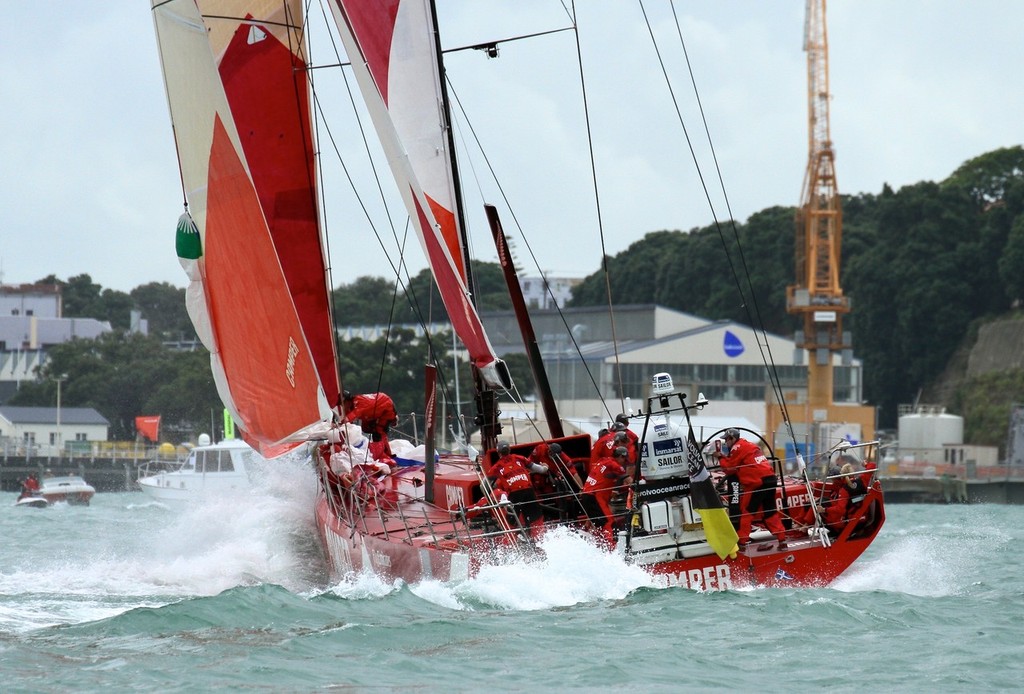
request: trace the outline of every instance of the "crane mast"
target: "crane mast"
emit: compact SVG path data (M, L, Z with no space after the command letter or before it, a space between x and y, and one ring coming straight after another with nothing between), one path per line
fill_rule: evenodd
M842 213L836 178L829 122L829 102L828 47L825 17L826 0L807 0L804 46L807 56L809 157L803 187L801 204L796 217L796 284L787 287L787 311L803 318L802 330L796 334L796 346L808 350L808 406L827 408L833 401L833 377L832 354L851 348L850 337L842 329L843 316L850 311L848 298L843 295L839 280L842 228Z

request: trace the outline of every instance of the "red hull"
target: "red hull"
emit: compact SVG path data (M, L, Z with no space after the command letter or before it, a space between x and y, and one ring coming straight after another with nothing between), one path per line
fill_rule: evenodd
M413 583L427 578L441 581L464 580L474 576L482 564L486 564L495 545L494 534L471 528L447 510L415 498L391 504L383 499L354 508L351 502L341 504L337 495L329 499L322 484L316 507L316 522L332 575L338 579L352 572L370 571L387 578ZM646 559L641 553L626 559L644 566L667 585L679 585L701 590L721 590L750 586L826 586L842 574L871 544L885 520L881 488L877 483L841 532L831 538L829 547L803 530L789 531L787 550L779 551L774 539L759 543L757 533L747 549L722 561L704 545L679 547L672 559ZM437 489L452 508L469 505L471 498L457 498L476 478L467 465L464 469L443 466L436 481ZM421 488L415 480L422 480L422 470L405 470L397 475L396 491ZM692 551L699 556L680 556Z

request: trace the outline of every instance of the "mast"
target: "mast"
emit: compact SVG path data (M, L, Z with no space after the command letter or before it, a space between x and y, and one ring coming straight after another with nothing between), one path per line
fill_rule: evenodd
M496 208L492 205L484 205L508 289L530 364L531 369L549 428L549 433L552 438L560 438L564 436L561 421L530 318L507 243Z
M470 301L475 308L479 309L476 298L477 290L473 275L469 250L468 233L452 123L449 98L446 81L439 26L435 1L431 0L429 4L438 66L438 77L444 123L450 156L453 194L454 192L456 222L460 238L465 282L470 294ZM481 432L481 448L485 451L496 447L498 437L501 433L502 427L498 421L497 394L484 381L477 367L473 364L472 369L477 413L474 419Z

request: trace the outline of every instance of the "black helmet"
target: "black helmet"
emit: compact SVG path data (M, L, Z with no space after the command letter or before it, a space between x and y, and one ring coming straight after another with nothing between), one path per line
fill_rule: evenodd
M509 454L510 450L510 444L506 441L499 441L496 448L497 452L500 456L504 456Z
M739 440L740 436L740 432L735 428L730 428L725 431L723 438Z
M627 428L626 424L618 421L612 425L611 429L612 431L621 432L626 430Z
M624 446L619 446L614 449L613 453L613 457L628 457L628 449Z
M616 416L615 421L624 424L628 425L629 421L629 416L624 413L622 413Z
M348 400L352 400L353 399L353 395L350 391L346 390L344 390L342 394L342 399L346 401Z
M618 443L627 441L628 437L624 431L620 431L615 434L614 438L614 442Z
M562 451L562 447L557 443L551 443L549 446L549 453L552 455L559 455Z

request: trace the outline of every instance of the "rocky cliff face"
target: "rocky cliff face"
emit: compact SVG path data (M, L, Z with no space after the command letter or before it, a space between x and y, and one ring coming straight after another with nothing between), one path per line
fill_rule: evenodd
M967 335L941 376L922 390L920 401L950 407L957 390L966 380L994 372L1024 368L1024 316L993 321L980 326L976 334Z
M1024 319L1014 318L986 324L980 327L977 340L971 350L967 361L966 376L975 377L994 371L1000 371L1016 368L1024 368Z

